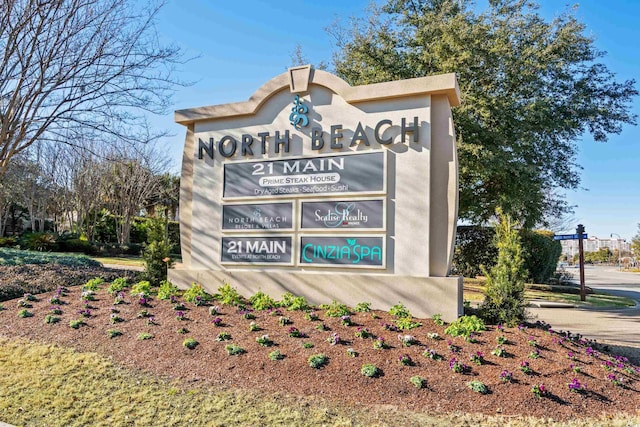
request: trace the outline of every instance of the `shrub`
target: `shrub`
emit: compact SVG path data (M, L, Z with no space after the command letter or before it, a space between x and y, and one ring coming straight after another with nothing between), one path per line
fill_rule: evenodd
M379 368L377 368L377 366L373 364L363 364L361 368L361 373L363 376L370 377L375 377L379 376L380 372Z
M341 304L334 300L331 304L320 306L326 310L325 315L329 317L340 317L345 316L351 314L348 308L345 304Z
M17 239L13 237L0 237L0 247L13 247L17 245Z
M42 252L46 252L53 251L57 249L57 245L56 238L53 234L45 232L43 233L38 232L36 233L29 233L22 236L22 244L26 249Z
M122 332L116 329L109 329L107 332L109 338L114 338L122 335Z
M526 304L524 298L524 280L526 275L522 253L522 249L519 236L510 217L499 213L500 220L496 228L496 244L498 248L498 262L490 271L486 273L487 279L485 299L480 308L480 314L488 322L508 325L512 326L525 320L526 314L525 310Z
M259 311L275 308L276 304L275 300L268 295L261 291L258 291L248 299L255 310L261 310Z
M295 296L289 292L286 292L283 296L281 303L282 306L287 308L292 311L297 310L307 310L311 307L305 298L301 296Z
M328 358L326 355L322 354L314 354L316 355L311 355L308 359L308 364L313 368L318 369L327 364L328 362Z
M481 319L474 315L470 316L463 316L459 318L453 322L445 329L445 333L455 337L456 336L460 336L469 337L472 333L486 330L486 327L484 323Z
M189 289L184 292L183 297L185 301L193 303L196 305L201 305L212 299L211 295L206 292L203 286L194 282Z
M134 295L138 295L142 294L143 296L147 297L150 295L151 291L151 284L149 281L143 280L145 281L140 281L134 284L131 289L131 294Z
M77 238L70 238L66 239L57 239L57 249L61 252L71 252L82 253L88 255L92 255L97 253L99 249L89 242L89 241Z
M467 384L470 389L481 394L486 394L488 393L488 389L484 383L478 380L473 380L468 383Z
M162 280L160 284L157 295L159 300L169 300L173 296L178 295L179 291L177 287L168 280Z
M120 277L115 279L114 279L108 287L107 292L112 295L116 294L123 291L124 289L128 287L128 279L125 277Z
M354 311L357 312L370 312L371 310L371 303L367 302L360 302L354 307Z
M416 388L421 389L425 387L426 385L426 380L420 376L412 376L410 379L410 381Z
M91 279L84 284L83 288L87 290L95 291L99 291L99 286L105 282L105 280L101 277L96 277L92 279Z
M397 318L409 318L411 317L411 313L409 311L403 304L399 302L399 303L392 306L389 311L389 314Z
M235 306L241 304L243 301L243 297L238 293L236 289L232 287L226 282L224 285L218 288L218 293L215 297L215 299L220 300L223 304L227 305L231 305Z
M435 324L440 326L444 325L444 321L441 318L441 314L437 313L432 316L432 319Z
M30 312L25 308L18 312L18 317L23 318L33 317L33 313Z
M230 344L225 346L225 350L227 351L228 355L238 355L242 354L246 352L244 349L239 346L235 344Z
M400 318L395 321L397 328L401 330L408 330L416 328L422 326L422 323L414 321L411 317L406 317L404 318Z
M188 338L183 341L183 346L191 350L196 348L199 343L198 342L198 341L193 338Z
M154 284L158 284L163 281L167 280L167 271L173 263L170 254L171 245L170 245L166 231L167 222L166 218L149 218L146 223L147 235L147 243L144 247L142 254L145 269L143 275L144 278Z
M280 352L279 350L274 350L268 354L269 359L273 361L281 360L284 359L285 355Z

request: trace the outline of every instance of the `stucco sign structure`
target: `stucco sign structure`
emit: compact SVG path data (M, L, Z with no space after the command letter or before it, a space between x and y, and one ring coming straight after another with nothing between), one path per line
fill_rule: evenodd
M182 263L169 271L169 279L184 289L196 281L213 293L226 281L248 297L260 289L276 298L287 292L306 297L312 304L337 300L352 305L364 301L381 310L402 301L416 317L440 313L450 321L462 313L462 278L448 276L454 246L458 196L457 158L451 108L459 104L459 92L454 73L450 74L353 87L330 73L304 66L295 67L265 83L248 101L176 111L175 121L187 127L182 169L180 203Z

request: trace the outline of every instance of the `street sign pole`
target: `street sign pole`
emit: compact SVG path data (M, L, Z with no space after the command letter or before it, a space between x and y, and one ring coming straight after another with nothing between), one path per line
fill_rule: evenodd
M579 260L580 282L580 295L581 301L586 301L585 275L584 274L584 260L583 239L583 235L585 230L583 224L578 224L576 232L578 234Z

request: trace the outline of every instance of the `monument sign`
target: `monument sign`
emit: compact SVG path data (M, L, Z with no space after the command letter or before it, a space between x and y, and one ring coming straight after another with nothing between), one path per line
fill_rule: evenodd
M451 107L459 104L459 91L453 74L353 87L331 74L306 66L293 68L266 83L246 102L176 111L176 121L187 127L182 169L180 205L182 262L168 273L170 280L184 289L196 281L213 293L226 281L248 297L260 289L276 298L287 292L304 296L312 303L339 301L353 305L364 300L383 310L400 301L417 317L440 313L449 321L462 314L462 277L447 277L453 253L457 215L457 161Z

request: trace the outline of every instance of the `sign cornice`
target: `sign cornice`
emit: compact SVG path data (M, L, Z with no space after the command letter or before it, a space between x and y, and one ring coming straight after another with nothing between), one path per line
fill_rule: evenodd
M401 98L419 95L446 95L451 106L456 106L460 104L460 92L455 74L453 73L395 81L356 86L351 86L340 78L322 70L311 69L308 83L325 87L342 97L347 103L352 104L386 99ZM247 101L234 103L200 107L175 111L175 122L187 126L196 122L240 116L252 115L256 114L268 99L284 90L290 90L291 80L291 73L287 71L271 79L256 91Z

